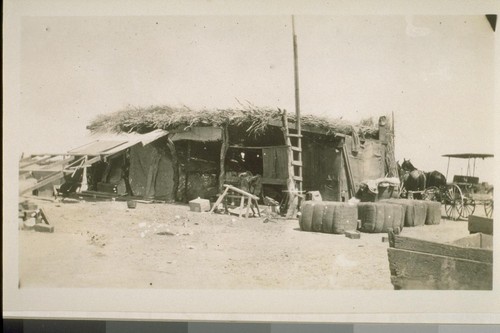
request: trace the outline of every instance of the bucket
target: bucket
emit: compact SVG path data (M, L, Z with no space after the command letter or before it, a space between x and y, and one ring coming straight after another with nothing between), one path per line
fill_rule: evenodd
M136 207L136 201L130 200L132 201L127 201L127 205L129 209L135 209Z

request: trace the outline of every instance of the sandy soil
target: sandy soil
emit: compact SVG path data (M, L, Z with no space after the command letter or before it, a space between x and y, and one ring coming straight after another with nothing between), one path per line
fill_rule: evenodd
M264 218L240 218L226 215L190 212L187 205L157 204L137 204L137 209L128 209L125 202L94 202L60 203L34 200L46 213L55 229L55 233L43 233L25 230L19 230L20 261L20 287L77 287L191 289L207 288L242 289L248 288L323 289L392 289L387 254L388 243L382 241L383 234L361 234L361 238L356 240L338 235L299 231L297 220L280 220L264 223ZM405 228L401 235L442 242L449 242L468 235L467 222L442 219L440 225Z

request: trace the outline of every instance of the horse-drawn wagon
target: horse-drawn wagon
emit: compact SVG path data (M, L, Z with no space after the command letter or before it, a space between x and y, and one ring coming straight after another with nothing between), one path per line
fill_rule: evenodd
M447 154L442 157L448 157L448 164L446 177L437 171L429 172L423 172L414 167L412 163L408 160L404 160L400 168L401 181L402 187L400 191L402 196L415 197L421 199L439 201L444 205L447 217L456 221L461 218L466 219L473 214L477 205L483 205L486 217L491 217L493 213L493 187L487 188L479 183L479 178L475 176L476 160L495 157L493 154L486 154L468 153L466 154ZM467 159L467 171L465 175L454 175L452 183L447 183L450 161L452 158L457 159Z
M475 212L476 205L483 205L486 217L491 217L493 213L493 187L489 188L480 188L479 178L475 176L476 162L477 159L493 158L494 154L469 154L447 154L442 157L448 157L447 177L451 159L467 159L467 171L465 175L454 175L453 182L447 185L442 201L445 206L445 211L448 217L455 220L462 218L466 219Z

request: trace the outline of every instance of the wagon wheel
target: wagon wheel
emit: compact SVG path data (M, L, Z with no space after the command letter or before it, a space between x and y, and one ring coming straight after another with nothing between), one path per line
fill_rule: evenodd
M446 189L443 200L445 205L445 210L447 217L454 220L458 220L462 214L463 204L463 197L462 192L458 186L454 184L450 184Z
M491 218L493 214L493 200L491 199L484 203L484 207L485 213L488 218Z
M475 202L473 199L465 197L464 199L463 197L463 207L461 215L462 218L466 219L475 212Z
M439 201L438 199L439 193L439 189L436 187L432 186L425 189L422 195L422 199L425 200L435 201Z

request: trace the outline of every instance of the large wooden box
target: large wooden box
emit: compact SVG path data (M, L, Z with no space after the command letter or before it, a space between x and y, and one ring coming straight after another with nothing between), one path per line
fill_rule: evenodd
M189 201L189 206L191 211L196 212L205 212L210 210L210 204L209 200L205 199L204 199L199 198Z
M472 215L470 215L468 219L468 229L471 234L476 233L481 233L491 235L493 235L493 219L489 218Z
M391 281L395 289L444 290L492 290L493 268L492 236L478 233L458 240L448 244L439 243L399 236L389 233L390 248L388 248L388 256L391 275Z

